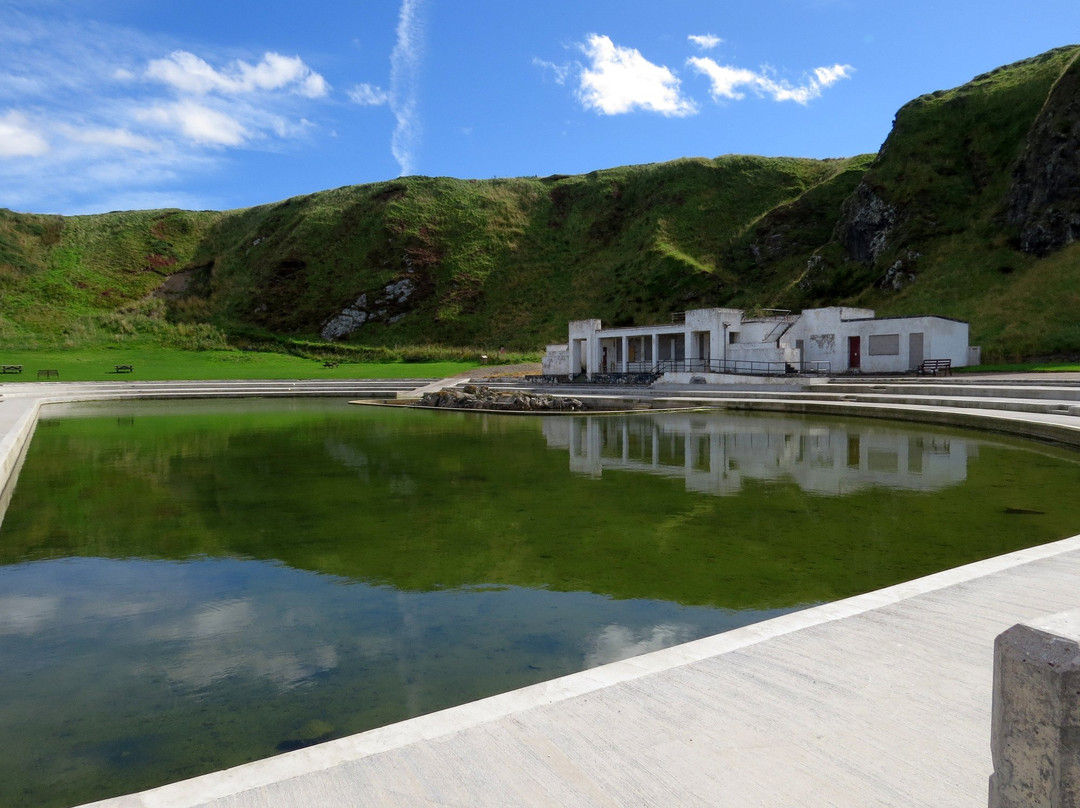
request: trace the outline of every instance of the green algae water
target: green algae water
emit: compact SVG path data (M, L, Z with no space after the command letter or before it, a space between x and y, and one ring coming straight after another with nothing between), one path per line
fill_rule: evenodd
M68 806L150 787L295 749L1028 546L1080 533L1080 457L1064 449L979 433L884 422L696 412L535 418L361 407L325 400L96 403L53 411L40 423L0 527L0 806Z

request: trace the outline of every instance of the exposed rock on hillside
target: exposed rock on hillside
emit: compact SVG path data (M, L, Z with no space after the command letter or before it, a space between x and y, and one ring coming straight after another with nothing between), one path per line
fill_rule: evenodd
M403 316L405 312L402 308L415 291L416 286L411 278L405 277L387 285L370 305L367 294L363 294L351 305L325 323L320 333L322 339L335 340L346 337L368 322L384 320L391 325Z
M1037 255L1046 255L1080 238L1080 112L1080 55L1063 74L1050 94L1041 114L1032 126L1024 151L1015 168L1007 201L1007 216L1009 223L1020 228L1020 247L1026 252Z
M901 291L916 280L916 274L913 270L913 265L921 255L916 252L909 251L904 258L898 259L889 268L878 284L880 288L897 292Z
M851 259L869 265L874 264L879 256L889 245L889 239L897 223L898 212L875 192L867 183L862 182L844 206L838 228L839 238Z

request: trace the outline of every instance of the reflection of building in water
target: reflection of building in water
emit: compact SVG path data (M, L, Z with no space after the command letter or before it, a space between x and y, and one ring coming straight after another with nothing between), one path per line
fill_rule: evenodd
M558 418L544 420L544 432L549 446L569 450L571 472L600 477L605 470L635 471L685 479L687 489L714 494L738 493L745 479L791 481L811 493L840 495L875 486L918 491L934 491L966 480L968 456L977 456L977 443L956 437L891 428L875 424L827 424L780 418L729 417L699 413L675 413L651 416Z

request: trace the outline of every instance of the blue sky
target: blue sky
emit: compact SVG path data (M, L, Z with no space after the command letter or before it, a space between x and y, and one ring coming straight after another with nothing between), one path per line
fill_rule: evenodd
M613 166L734 153L815 157L849 156L878 150L900 105L919 95L963 84L976 74L1080 40L1080 3L1075 0L754 0L501 0L376 0L280 2L273 0L0 0L0 206L22 211L73 214L147 208L228 209L266 203L314 191L414 174L476 178L580 173Z

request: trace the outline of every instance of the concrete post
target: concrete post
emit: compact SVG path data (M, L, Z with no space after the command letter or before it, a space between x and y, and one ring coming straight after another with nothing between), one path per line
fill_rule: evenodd
M991 744L994 772L990 779L989 808L1080 808L1080 609L1015 626L998 636L995 643L994 688Z

